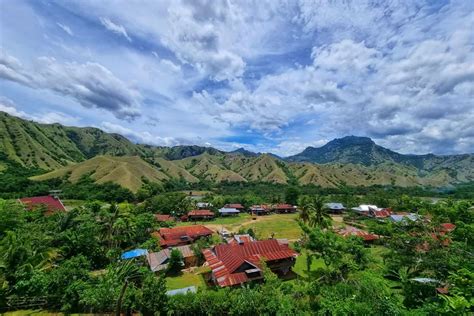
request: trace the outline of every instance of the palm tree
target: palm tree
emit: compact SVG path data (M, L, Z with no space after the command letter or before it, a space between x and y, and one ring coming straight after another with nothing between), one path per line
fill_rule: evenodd
M313 212L309 223L311 227L327 228L330 226L331 218L324 206L324 202L322 198L319 196L317 196L312 199L312 208Z
M304 224L308 224L309 223L313 213L314 213L314 204L312 203L312 199L308 196L305 196L301 197L298 204L300 205L298 206L299 212L299 218Z

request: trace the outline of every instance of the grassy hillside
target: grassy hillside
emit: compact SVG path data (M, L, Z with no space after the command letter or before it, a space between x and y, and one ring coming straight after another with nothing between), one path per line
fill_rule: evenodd
M293 183L318 185L324 187L336 187L343 183L352 186L390 185L405 186L432 186L437 187L474 181L474 155L437 156L433 155L402 155L377 145L371 139L352 136L334 140L319 148L308 148L302 153L287 160L283 160L270 154L252 154L244 150L227 153L208 147L190 146L160 147L134 144L121 135L107 133L95 128L66 127L59 124L41 124L25 120L0 112L0 150L8 160L16 162L25 167L53 171L34 178L39 180L68 176L71 181L75 181L84 175L90 175L99 184L110 180L134 191L140 187L144 179L151 181L162 182L168 180L178 180L190 183L196 183L203 181L215 183L226 182L267 182L281 184Z
M151 182L160 182L170 178L164 173L137 156L127 157L97 156L89 160L73 165L67 166L45 174L33 177L31 179L39 181L62 177L67 177L71 182L76 183L83 175L89 175L97 183L113 182L118 184L135 192L141 187L145 179Z

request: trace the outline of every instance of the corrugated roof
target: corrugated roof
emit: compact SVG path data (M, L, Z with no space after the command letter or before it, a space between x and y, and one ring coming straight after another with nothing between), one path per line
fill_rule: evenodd
M158 238L161 246L172 246L182 244L191 241L193 241L198 238L212 235L213 231L202 225L194 225L190 226L184 226L169 228L161 228L156 232L152 234Z
M193 216L214 216L214 213L212 211L208 210L193 210L188 212L188 217Z
M62 203L59 199L52 196L40 196L36 197L27 197L19 199L20 202L25 205L28 210L30 210L34 209L38 207L44 206L48 212L60 211L64 211L66 210L63 204Z
M174 217L170 216L171 215L161 214L155 214L155 219L160 222L173 221L175 220Z
M227 204L223 206L226 208L231 208L242 209L244 208L242 204L234 203L235 204L230 203L232 204Z
M245 263L247 263L260 269L260 260L269 261L296 257L297 253L291 249L286 245L282 245L275 239L268 240L245 242L241 244L221 244L214 247L214 251L207 249L203 251L203 253L207 263L211 269L214 277L219 285L223 287L247 282L248 278L245 273L233 273Z
M326 203L325 206L330 209L339 210L344 210L345 208L342 203Z
M219 208L219 213L240 213L240 211L238 209L234 208L221 208L220 210Z
M171 251L174 249L179 250L184 258L194 257L195 254L190 245L183 245L185 246L180 246L164 249L158 252L150 253L146 256L151 270L155 272L162 270L167 268L167 262L170 257Z
M365 241L369 241L379 239L379 235L369 233L363 230L350 226L346 226L346 227L337 231L338 234L344 237L356 236L359 237L363 238Z
M272 207L274 208L272 209L281 210L294 209L295 207L293 205L287 204L278 204Z

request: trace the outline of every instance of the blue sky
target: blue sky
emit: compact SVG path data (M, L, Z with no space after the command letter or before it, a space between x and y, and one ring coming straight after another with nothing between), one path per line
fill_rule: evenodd
M257 152L271 152L284 156L297 153L309 146L320 146L334 138L349 135L369 136L381 145L405 153L436 153L440 154L474 152L474 2L470 1L222 1L215 0L157 1L132 0L126 1L24 1L0 0L0 110L25 118L47 123L57 122L68 125L93 126L122 134L136 142L161 145L197 144L231 150L241 147Z

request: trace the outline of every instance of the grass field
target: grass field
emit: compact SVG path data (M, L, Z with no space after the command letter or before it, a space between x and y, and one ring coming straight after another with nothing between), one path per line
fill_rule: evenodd
M200 274L189 272L182 272L182 274L177 276L169 277L166 278L166 285L168 290L180 289L183 288L191 286L202 287L206 287L206 285L204 281L203 276Z
M294 272L301 277L306 278L308 277L306 259L307 261L307 256L305 252L302 252L297 258L294 267L292 268L293 272ZM324 268L326 266L325 265L322 259L313 259L313 261L310 268L310 271L314 271L320 268Z
M245 223L240 226L246 229L251 228L255 233L258 239L264 239L272 237L277 238L286 238L290 240L295 240L299 239L302 231L297 222L297 214L275 214L271 215L258 217L255 221Z

